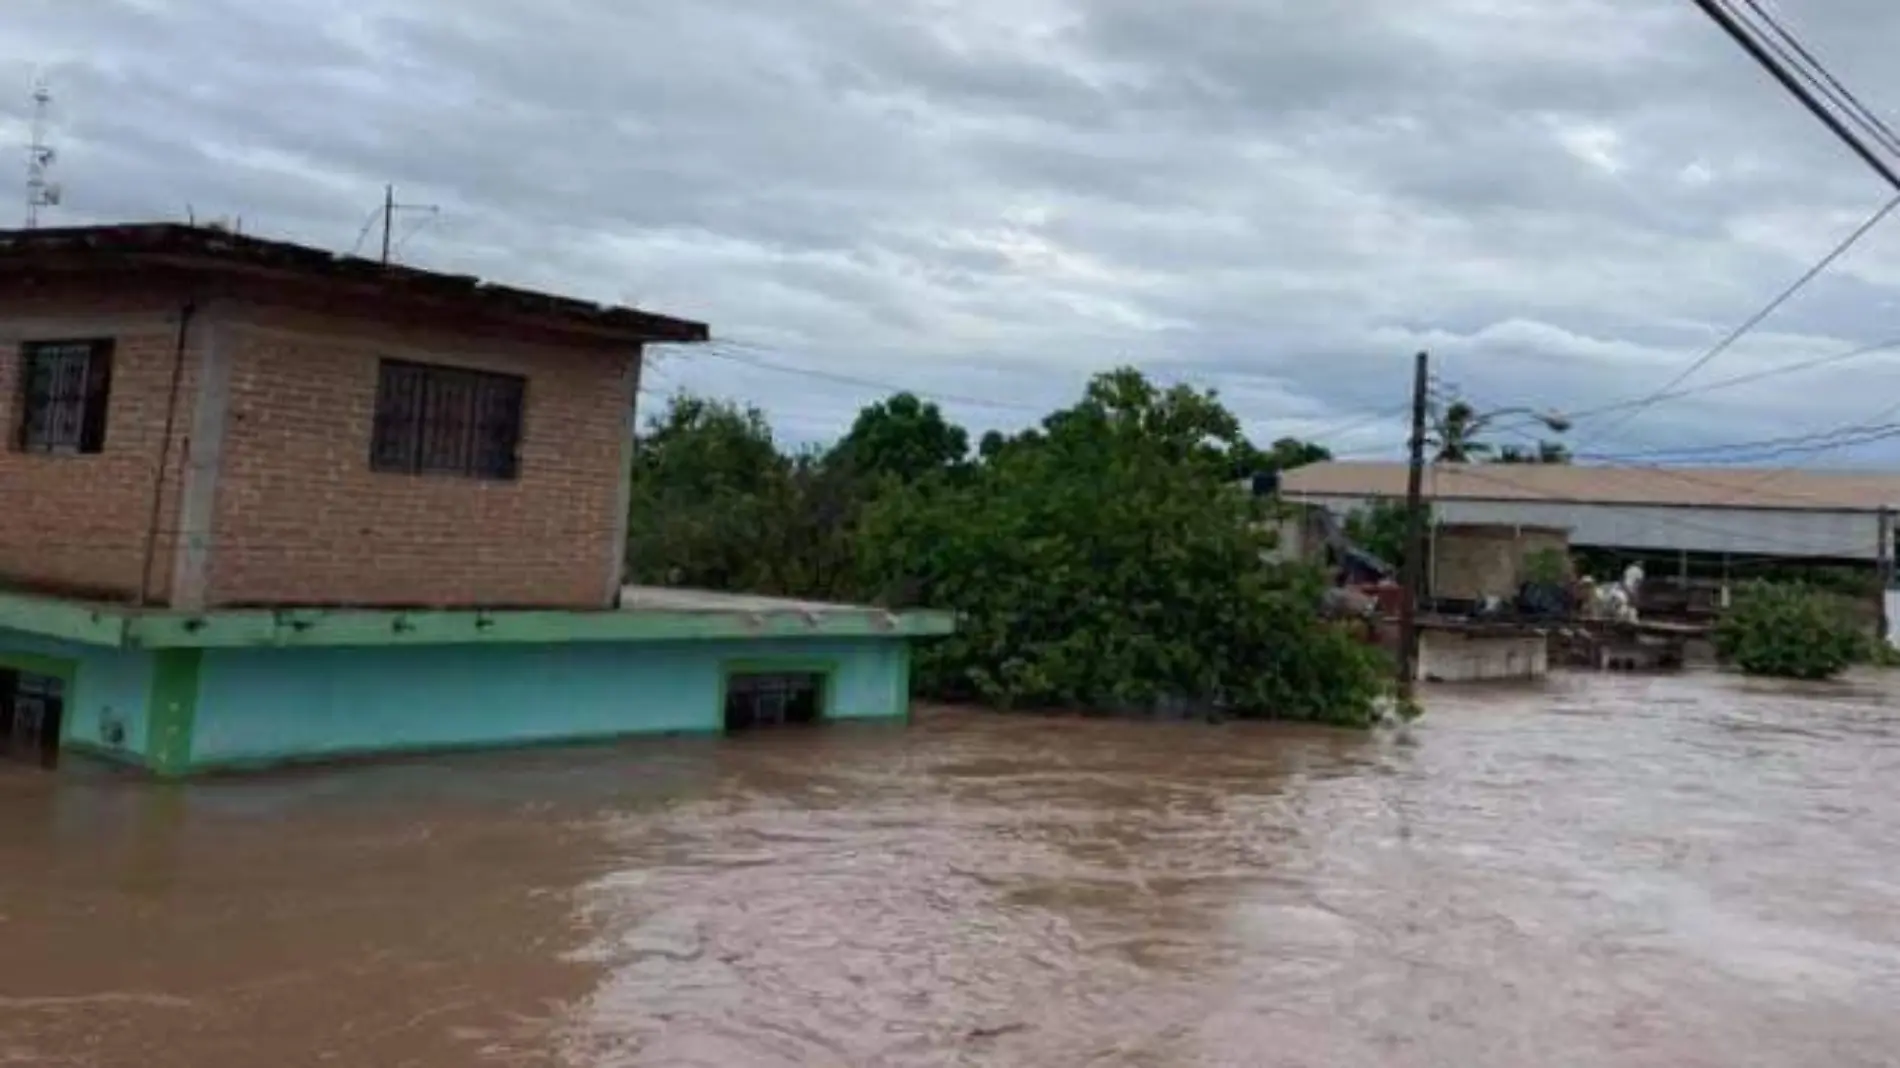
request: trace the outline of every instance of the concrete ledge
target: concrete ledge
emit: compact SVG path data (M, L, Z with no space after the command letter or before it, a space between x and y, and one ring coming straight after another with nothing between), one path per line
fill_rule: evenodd
M1548 674L1548 637L1538 632L1507 635L1470 634L1453 631L1428 630L1421 633L1418 676L1422 681L1451 683L1535 679Z
M953 614L933 611L892 612L872 607L825 604L679 590L639 591L623 597L623 608L596 611L292 608L195 611L152 610L0 592L0 627L96 646L156 649L276 647L379 646L591 642L634 642L829 637L912 638L947 635L956 629Z
M7 629L94 646L120 647L125 644L127 618L122 611L89 602L17 593L0 592L0 629Z

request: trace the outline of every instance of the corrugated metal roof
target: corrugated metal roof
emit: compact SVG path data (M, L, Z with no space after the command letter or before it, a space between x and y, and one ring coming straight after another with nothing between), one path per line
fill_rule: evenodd
M1874 512L1884 507L1900 508L1900 473L1746 468L1664 468L1573 465L1437 464L1427 470L1426 496L1440 500L1541 501L1679 507ZM1282 493L1288 496L1392 498L1405 495L1407 470L1403 463L1361 462L1326 462L1301 467L1283 474Z

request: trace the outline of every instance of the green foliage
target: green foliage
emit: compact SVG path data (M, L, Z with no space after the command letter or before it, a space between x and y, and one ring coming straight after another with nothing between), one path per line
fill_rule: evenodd
M1555 440L1540 440L1534 448L1514 445L1496 446L1482 436L1501 418L1531 418L1556 434L1566 432L1570 425L1568 420L1554 413L1534 413L1522 408L1508 408L1481 414L1467 401L1454 400L1434 407L1429 414L1428 440L1435 463L1460 463L1495 462L1507 464L1569 464L1573 458L1568 447Z
M861 475L891 477L908 482L951 469L964 462L970 449L967 431L948 422L936 404L926 403L910 393L898 393L886 401L863 408L845 437L837 445L829 459Z
M858 541L865 575L889 598L959 611L959 633L920 651L914 673L926 692L1009 707L1076 707L1133 710L1184 709L1367 725L1388 677L1377 654L1317 617L1322 584L1316 572L1262 563L1267 541L1254 500L1225 491L1245 442L1234 418L1213 395L1182 386L1161 390L1131 369L1096 377L1079 405L1051 414L1036 431L984 440L983 462L964 479L937 477L887 493L868 508Z
M1900 650L1888 642L1869 639L1866 643L1864 662L1871 666L1886 669L1900 668Z
M1496 462L1504 464L1569 464L1573 460L1569 448L1560 442L1549 440L1541 440L1533 448L1508 444L1500 448L1496 455Z
M1554 585L1566 582L1571 576L1571 565L1567 552L1553 547L1536 550L1526 555L1523 568L1525 581L1545 585Z
M1484 459L1494 453L1494 446L1478 439L1485 426L1485 421L1469 403L1461 400L1452 402L1433 412L1428 440L1435 451L1432 458L1438 463L1469 463Z
M1840 598L1804 586L1756 583L1740 588L1733 603L1718 622L1714 637L1718 655L1752 675L1811 680L1832 678L1867 656L1869 641Z
M636 448L629 539L630 576L637 582L956 610L962 619L957 635L918 648L912 678L922 694L1000 706L1196 712L1368 725L1392 671L1381 655L1318 616L1323 584L1314 570L1263 563L1271 532L1261 520L1264 503L1231 490L1234 474L1323 458L1324 449L1288 438L1258 451L1215 395L1183 386L1161 388L1130 368L1094 378L1080 402L1017 434L986 433L972 459L966 431L949 423L935 406L901 394L865 409L834 449L785 456L758 410L682 394L652 421Z
M1284 437L1275 441L1268 450L1262 451L1243 441L1236 445L1230 467L1230 474L1234 479L1246 478L1256 474L1282 472L1332 459L1332 452L1319 444L1290 437Z
M1366 507L1355 510L1346 517L1343 527L1346 537L1366 551L1395 566L1402 566L1406 554L1407 512L1404 503L1396 501L1377 501ZM1430 513L1428 508L1424 521L1430 526Z
M636 447L631 492L628 573L633 582L807 597L849 596L856 590L852 532L863 497L855 475L810 455L786 456L779 451L761 411L681 393L654 419Z

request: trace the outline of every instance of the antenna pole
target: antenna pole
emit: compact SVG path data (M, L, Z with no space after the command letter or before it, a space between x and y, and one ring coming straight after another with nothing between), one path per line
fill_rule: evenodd
M395 207L393 184L386 184L385 191L385 198L382 215L382 230L381 263L385 265L389 263L391 252L391 237L393 218Z
M35 80L31 95L32 105L31 131L27 165L26 227L30 229L38 227L41 208L56 205L60 200L59 188L48 180L48 172L56 157L55 151L47 142L47 113L52 99L50 91L43 79Z

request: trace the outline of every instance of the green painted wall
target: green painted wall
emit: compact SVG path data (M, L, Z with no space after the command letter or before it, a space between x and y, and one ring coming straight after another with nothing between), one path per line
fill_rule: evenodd
M244 766L346 755L577 741L651 733L719 731L723 726L722 681L734 664L763 670L780 663L795 671L817 662L831 665L827 715L834 719L902 718L908 714L908 643L894 638L629 644L569 643L542 645L205 650L197 665L197 701L190 713L193 767Z
M61 746L68 750L90 749L125 762L147 764L148 710L156 654L147 651L111 649L0 629L0 665L40 671L51 665L33 662L49 660L71 666L72 675L67 694Z

